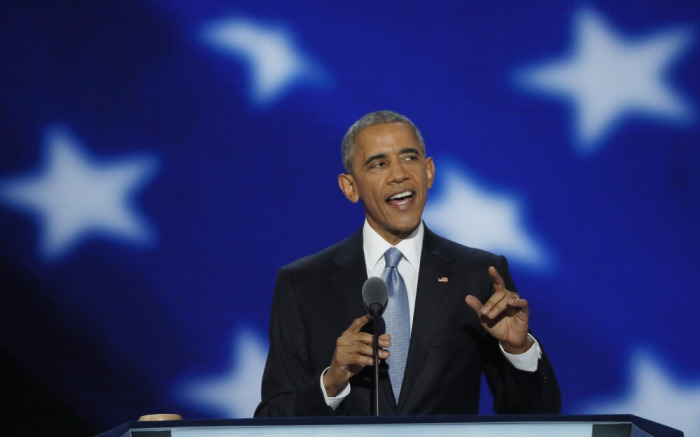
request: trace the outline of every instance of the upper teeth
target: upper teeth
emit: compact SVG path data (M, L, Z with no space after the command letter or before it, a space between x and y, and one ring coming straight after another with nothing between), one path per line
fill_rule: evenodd
M412 194L411 191L404 191L406 192L399 193L390 197L390 200L394 200L405 197L409 196Z

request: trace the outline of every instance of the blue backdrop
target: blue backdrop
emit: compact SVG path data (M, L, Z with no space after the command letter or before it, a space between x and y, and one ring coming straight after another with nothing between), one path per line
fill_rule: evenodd
M347 201L337 187L341 137L352 122L367 112L388 108L405 114L420 127L437 170L424 218L428 226L451 239L508 256L519 291L531 304L531 326L551 355L562 389L565 414L632 412L700 436L700 356L697 337L700 194L698 3L683 1L416 2L104 1L4 1L0 12L0 314L2 351L98 431L149 413L176 412L187 418L250 417L259 398L260 379L268 345L266 334L271 298L278 267L342 239L362 226L362 208ZM487 396L481 413L492 414Z

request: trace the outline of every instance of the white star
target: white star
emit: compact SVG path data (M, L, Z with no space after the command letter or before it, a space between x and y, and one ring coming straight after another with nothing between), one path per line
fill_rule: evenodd
M440 182L444 187L439 198L432 198L427 204L423 216L428 226L449 238L462 244L487 250L506 255L510 258L535 267L544 267L547 260L543 249L523 230L523 226L519 223L520 217L518 202L501 195L490 194L481 190L463 174L453 169L441 167Z
M145 222L132 208L131 199L136 192L155 173L156 163L153 158L142 156L119 161L99 162L90 159L80 149L78 142L61 127L56 126L48 129L45 138L46 163L44 168L32 174L10 178L0 181L0 200L10 206L33 213L42 226L39 241L40 254L46 259L53 260L63 255L86 237L98 235L115 238L136 244L149 243L154 237Z
M688 381L672 380L669 376L670 372L663 369L650 353L638 352L632 362L632 386L627 394L616 400L601 400L590 402L588 406L581 409L580 414L633 414L681 430L688 436L700 436L700 380Z
M631 116L644 115L663 120L683 123L692 121L693 115L690 106L667 82L666 74L672 65L687 48L692 38L691 32L686 29L675 29L662 32L633 42L619 35L603 21L599 15L590 10L582 10L577 13L575 22L576 40L572 53L568 58L527 69L516 76L520 86L563 97L570 100L577 112L576 129L579 151L584 152L594 152L616 124Z
M227 21L209 24L204 27L202 34L205 41L213 46L240 57L248 63L252 82L251 92L253 103L260 106L265 106L280 97L289 87L298 82L304 81L308 83L322 84L325 80L325 75L320 67L298 47L290 33L278 27L265 26L251 20L243 19L232 19Z
M186 402L211 409L217 416L231 418L251 418L260 399L260 388L267 355L267 345L258 339L256 335L251 332L244 330L238 332L236 339L232 342L231 361L231 367L219 377L199 378L176 383L174 391L176 397Z

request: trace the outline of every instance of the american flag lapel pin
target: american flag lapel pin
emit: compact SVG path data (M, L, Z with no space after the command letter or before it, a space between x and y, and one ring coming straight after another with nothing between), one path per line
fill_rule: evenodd
M449 280L447 276L439 276L437 280L439 282L443 283L447 283L448 281Z

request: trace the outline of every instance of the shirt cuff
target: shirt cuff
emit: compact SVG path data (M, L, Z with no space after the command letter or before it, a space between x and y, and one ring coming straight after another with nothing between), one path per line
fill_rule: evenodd
M527 335L529 341L533 343L532 347L522 354L510 354L505 351L499 341L499 347L504 355L515 368L523 371L534 372L537 370L538 362L541 357L542 353L541 349L536 339L529 333Z
M338 407L350 393L350 384L348 383L344 390L335 397L329 397L326 392L325 387L323 383L323 376L329 368L328 366L322 373L320 379L320 387L323 394L326 403L334 412Z

